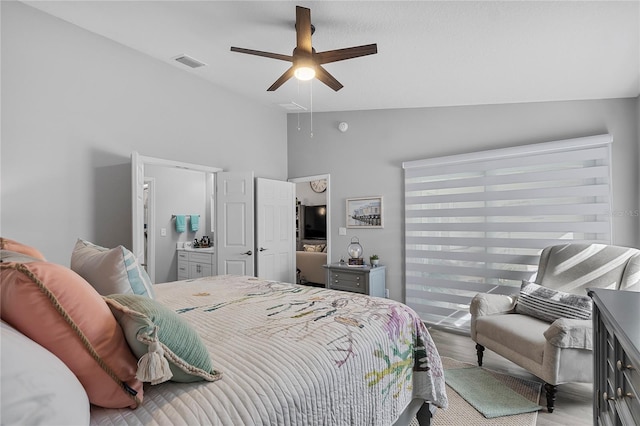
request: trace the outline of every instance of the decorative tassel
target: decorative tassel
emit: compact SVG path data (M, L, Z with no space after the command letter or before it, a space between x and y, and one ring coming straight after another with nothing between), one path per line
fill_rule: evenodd
M164 356L164 351L157 337L157 326L156 326L153 333L153 340L148 345L148 350L147 354L143 355L138 362L138 367L136 375L137 379L143 382L149 382L153 385L162 383L172 378L173 374L170 369L169 361Z

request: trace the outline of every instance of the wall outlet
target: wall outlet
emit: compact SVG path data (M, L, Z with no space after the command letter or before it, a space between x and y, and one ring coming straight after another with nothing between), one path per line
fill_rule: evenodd
M339 235L345 235L347 234L346 229L346 227L339 227Z
M388 288L385 288L385 298L389 298L390 297L390 293Z

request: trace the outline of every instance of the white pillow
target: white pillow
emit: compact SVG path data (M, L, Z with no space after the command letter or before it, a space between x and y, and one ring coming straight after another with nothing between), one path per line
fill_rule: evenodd
M121 246L111 249L105 248L84 240L78 239L71 256L71 269L82 277L92 285L98 293L105 296L113 294L136 294L155 298L151 281L144 268L140 267L132 252Z
M87 394L78 379L62 361L46 349L30 339L2 320L1 325L1 409L3 425L88 425L90 421L90 406Z

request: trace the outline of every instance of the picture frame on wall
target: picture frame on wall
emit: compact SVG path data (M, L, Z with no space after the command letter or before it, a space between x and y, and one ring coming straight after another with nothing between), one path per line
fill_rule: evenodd
M383 196L374 196L370 197L350 198L346 199L346 228L357 228L361 229L366 228L383 228L383 221L384 217L383 212Z

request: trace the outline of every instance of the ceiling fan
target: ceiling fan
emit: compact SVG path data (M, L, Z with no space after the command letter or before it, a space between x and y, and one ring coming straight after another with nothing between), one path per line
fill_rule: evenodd
M279 77L266 91L274 91L293 76L301 80L310 80L315 77L335 91L339 90L344 86L320 65L324 64L369 55L377 53L377 44L372 44L320 52L316 52L312 45L311 37L315 29L311 23L310 9L296 5L296 29L297 43L292 55L286 55L235 47L231 47L231 51L259 56L291 62L292 66Z

